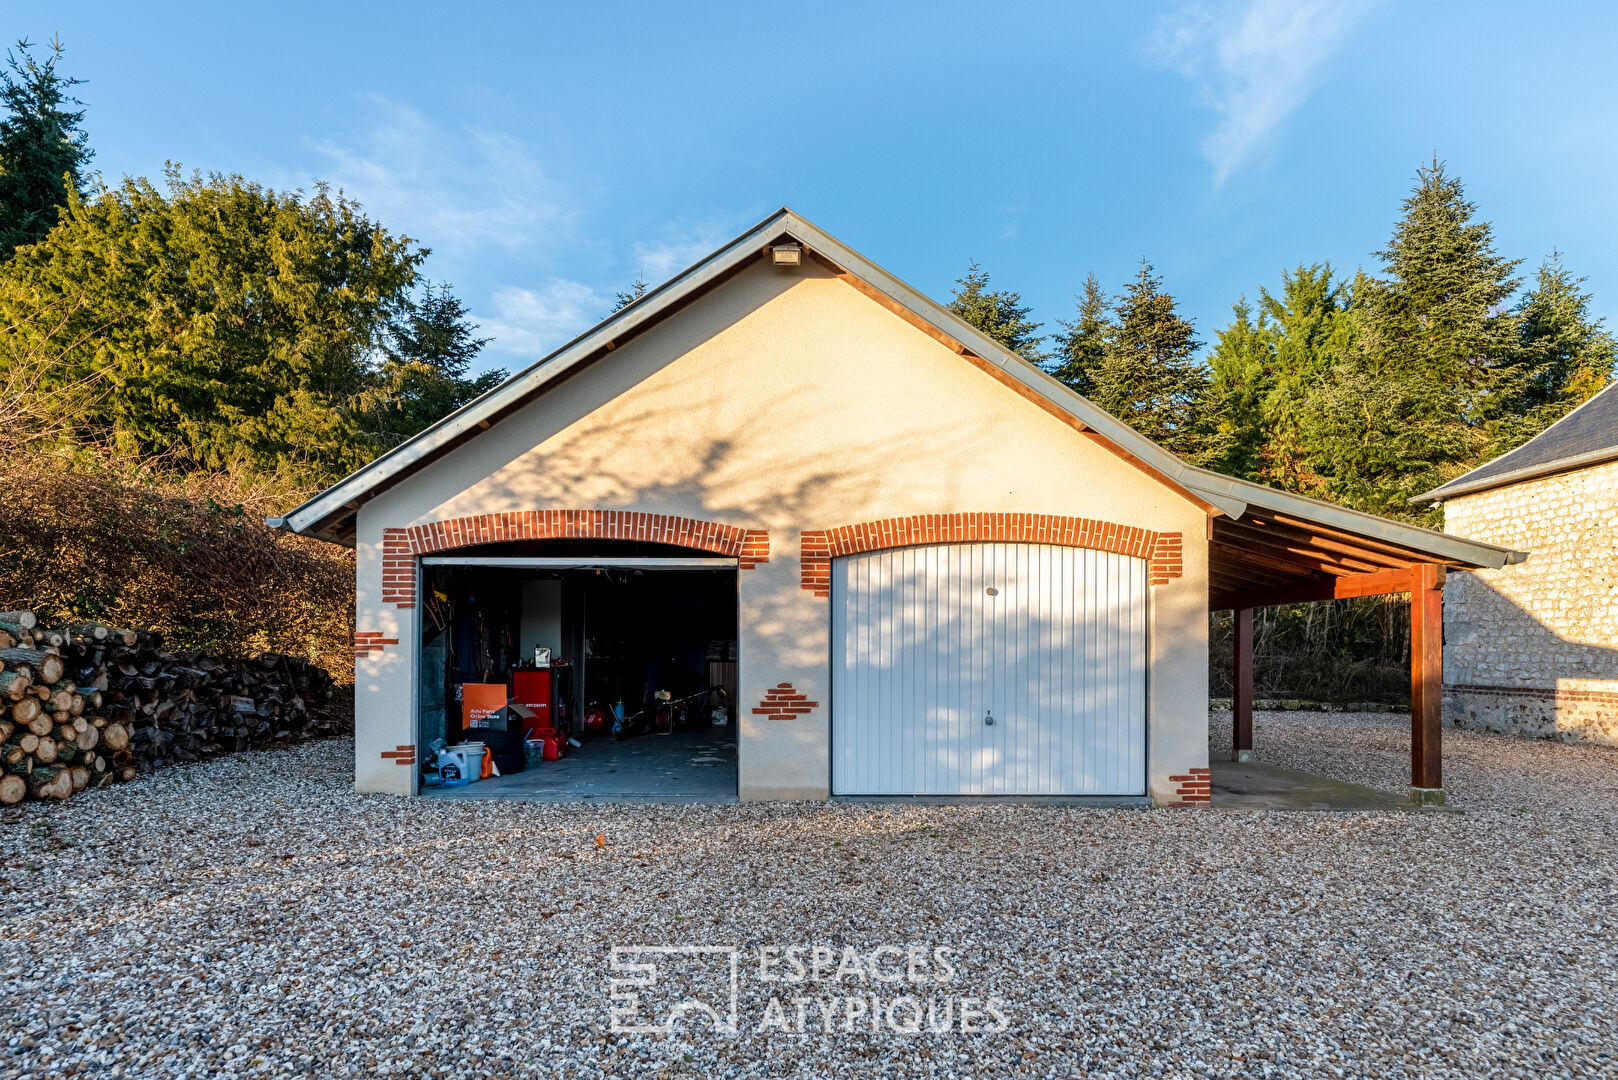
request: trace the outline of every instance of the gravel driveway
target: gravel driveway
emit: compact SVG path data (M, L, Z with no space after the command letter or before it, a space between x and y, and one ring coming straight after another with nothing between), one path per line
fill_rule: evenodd
M0 1064L4 1076L1014 1076L1618 1076L1618 751L1446 732L1446 774L1457 811L1342 813L877 806L605 807L414 801L349 793L350 744L335 741L167 771L57 807L28 806L5 817L0 986L8 1032ZM668 944L738 947L736 1035L691 1017L671 1035L611 1033L607 995L612 947ZM1256 735L1260 759L1402 790L1405 718L1259 714ZM692 991L723 1013L728 953L664 958L664 982L644 991L641 1017ZM760 948L821 945L841 970L801 984L761 978Z

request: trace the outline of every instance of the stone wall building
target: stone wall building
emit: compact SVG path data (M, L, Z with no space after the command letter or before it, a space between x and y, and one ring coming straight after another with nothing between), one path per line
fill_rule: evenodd
M1530 552L1527 561L1498 569L1451 573L1446 582L1444 601L1444 707L1446 718L1463 726L1528 736L1618 744L1618 387L1616 383L1521 447L1429 493L1426 497L1443 503L1447 533Z

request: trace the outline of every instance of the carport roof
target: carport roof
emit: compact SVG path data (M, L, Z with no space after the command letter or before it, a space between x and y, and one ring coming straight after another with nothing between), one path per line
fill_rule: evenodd
M1355 512L1190 466L789 209L782 208L702 260L524 370L281 517L267 519L271 526L352 546L356 512L363 503L467 441L572 374L608 356L615 349L734 276L781 244L796 243L854 288L930 335L1017 393L1203 506L1215 521L1216 544L1222 527L1267 520L1326 539L1337 537L1403 558L1455 566L1499 566L1522 557L1519 553ZM1212 592L1219 597L1220 581L1261 587L1277 573L1247 552L1220 571ZM1309 585L1338 576L1334 568L1350 564L1330 557L1316 563L1295 554L1283 560L1298 571L1284 585Z

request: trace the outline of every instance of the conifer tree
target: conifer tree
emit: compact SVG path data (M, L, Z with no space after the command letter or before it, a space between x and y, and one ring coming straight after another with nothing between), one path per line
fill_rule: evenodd
M1205 443L1197 421L1207 419L1200 407L1207 385L1207 372L1195 356L1202 343L1196 339L1192 324L1177 313L1173 297L1162 290L1162 283L1149 262L1143 259L1137 276L1114 301L1114 327L1107 340L1102 362L1092 377L1089 397L1094 403L1169 450L1191 457L1199 457Z
M1500 402L1500 390L1510 381L1517 353L1519 316L1506 305L1521 281L1513 275L1521 260L1504 259L1495 252L1491 223L1474 219L1477 207L1466 199L1461 181L1448 175L1442 162L1419 168L1415 188L1402 204L1402 214L1388 248L1377 253L1385 266L1386 279L1370 281L1356 296L1366 360L1377 370L1391 377L1426 381L1433 393L1423 396L1435 415L1458 413L1463 422L1478 423Z
M1519 400L1490 426L1487 455L1491 457L1520 445L1610 383L1618 357L1618 344L1601 319L1590 316L1591 295L1581 289L1585 279L1576 277L1563 265L1559 252L1554 252L1538 268L1533 289L1523 296L1516 308L1520 330L1518 366L1521 372Z
M83 80L66 78L56 71L64 50L60 40L52 40L49 58L42 63L33 56L30 42L19 41L16 53L8 53L6 70L0 71L0 101L5 113L0 119L0 261L10 257L16 247L40 241L57 222L60 208L66 205L69 195L83 194L84 172L92 155L81 127L84 111L68 92Z
M1317 494L1364 510L1436 524L1438 513L1409 500L1480 461L1488 425L1519 400L1528 375L1519 362L1519 315L1506 305L1520 282L1513 275L1518 263L1495 253L1491 224L1476 219L1476 207L1465 198L1463 185L1436 161L1420 168L1388 247L1379 254L1387 276L1380 279L1361 273L1349 288L1353 340L1320 376L1299 407L1300 441L1320 483Z
M1092 272L1086 276L1083 294L1077 298L1077 317L1071 322L1061 321L1062 330L1054 336L1057 348L1051 362L1050 374L1080 394L1088 396L1093 388L1095 375L1100 369L1104 360L1108 337L1113 329L1108 303L1096 275Z
M620 291L615 294L615 302L611 312L615 313L644 297L649 289L649 284L638 275L628 291Z
M447 283L424 282L420 299L402 299L399 312L392 320L375 385L365 396L362 410L368 427L385 447L396 443L421 431L504 380L506 373L499 369L476 376L469 375L469 367L489 339L476 337L477 327L463 303Z
M1030 308L1023 304L1019 293L1007 290L989 290L990 276L974 261L957 282L948 309L988 336L1032 363L1041 363L1046 359L1041 347L1046 337L1037 333L1043 324L1029 319Z
M1274 380L1275 335L1260 310L1256 317L1253 306L1244 294L1232 308L1233 321L1219 333L1209 357L1210 381L1205 405L1212 437L1205 456L1211 468L1248 479L1259 478L1267 439L1268 412Z

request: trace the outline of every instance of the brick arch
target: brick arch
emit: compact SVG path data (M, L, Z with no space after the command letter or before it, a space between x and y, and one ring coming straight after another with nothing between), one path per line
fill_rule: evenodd
M547 539L589 539L634 541L674 545L737 558L741 569L749 569L769 559L768 532L684 517L620 510L529 510L474 515L401 528L383 529L383 602L410 609L416 603L414 557L462 547L512 541Z
M890 518L822 530L803 531L800 543L801 587L820 597L829 597L831 558L887 548L961 542L1013 542L1047 544L1100 550L1147 560L1150 585L1159 585L1182 575L1182 538L1180 532L1161 532L1088 518L1018 513L956 513Z

